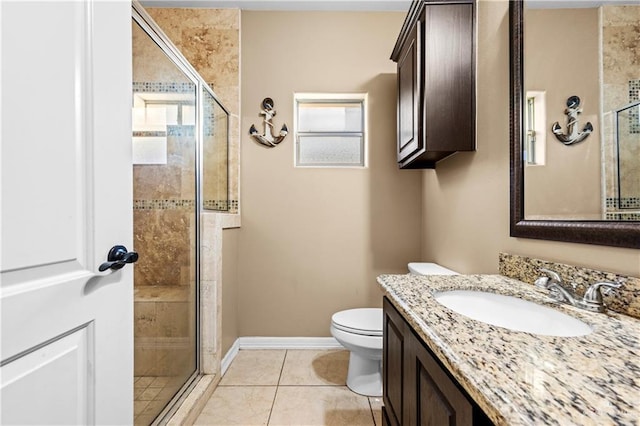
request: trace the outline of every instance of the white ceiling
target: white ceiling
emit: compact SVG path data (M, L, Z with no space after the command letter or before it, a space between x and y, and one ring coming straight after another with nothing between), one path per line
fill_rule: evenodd
M614 5L640 5L640 0L528 0L525 2L526 8L537 9L573 8L596 8L601 6Z
M397 11L408 12L412 0L142 0L141 4L146 7L178 7L201 8L238 8L244 10L278 10L301 11Z

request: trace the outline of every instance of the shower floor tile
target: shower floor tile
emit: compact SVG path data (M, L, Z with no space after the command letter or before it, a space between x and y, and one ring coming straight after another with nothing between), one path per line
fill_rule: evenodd
M353 393L346 386L346 374L348 366L348 351L323 350L283 350L279 351L241 350L232 363L196 421L196 425L352 425L382 426L381 408L382 404L381 398L370 398ZM277 372L275 379L273 371Z
M134 379L134 425L139 426L148 426L176 392L176 377L150 376L136 376Z

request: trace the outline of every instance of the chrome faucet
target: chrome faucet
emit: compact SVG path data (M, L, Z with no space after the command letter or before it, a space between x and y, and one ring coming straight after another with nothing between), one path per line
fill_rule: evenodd
M578 302L578 298L574 291L576 289L570 289L565 286L562 279L559 274L554 271L544 268L540 268L540 272L545 273L547 276L541 276L535 281L535 285L541 288L548 289L549 291L549 296L558 301L575 306Z
M606 295L612 295L616 292L614 290L622 287L623 283L612 282L608 282L598 282L590 286L585 293L582 301L584 308L591 311L602 312L606 311L602 296L602 292Z
M558 301L564 303L593 312L605 312L606 308L602 296L603 291L607 295L611 295L614 289L622 287L623 283L605 282L598 282L590 286L585 293L584 297L580 298L575 292L577 285L572 283L573 290L568 288L564 285L561 277L554 271L544 268L540 268L540 272L547 274L537 278L534 284L538 287L549 290L549 296Z

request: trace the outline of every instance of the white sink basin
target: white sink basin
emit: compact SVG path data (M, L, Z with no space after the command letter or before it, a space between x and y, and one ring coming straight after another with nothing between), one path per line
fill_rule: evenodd
M456 312L475 320L516 331L526 332L540 335L557 336L581 336L589 334L593 331L590 326L578 319L554 309L515 297L480 291L456 290L435 292L434 297L439 303Z

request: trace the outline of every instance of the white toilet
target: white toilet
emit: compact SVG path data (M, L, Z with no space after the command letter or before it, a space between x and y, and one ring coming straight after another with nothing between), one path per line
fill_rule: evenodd
M382 396L382 337L383 319L382 308L361 308L341 311L333 314L330 328L332 336L343 346L350 351L349 363L347 379L347 386L356 393L368 396Z
M382 358L383 336L383 314L381 308L360 308L337 312L332 317L330 330L333 337L350 352L350 356L347 379L347 386L353 391L359 394L377 397L382 396ZM418 275L456 275L457 273L434 263L408 263L410 273Z

